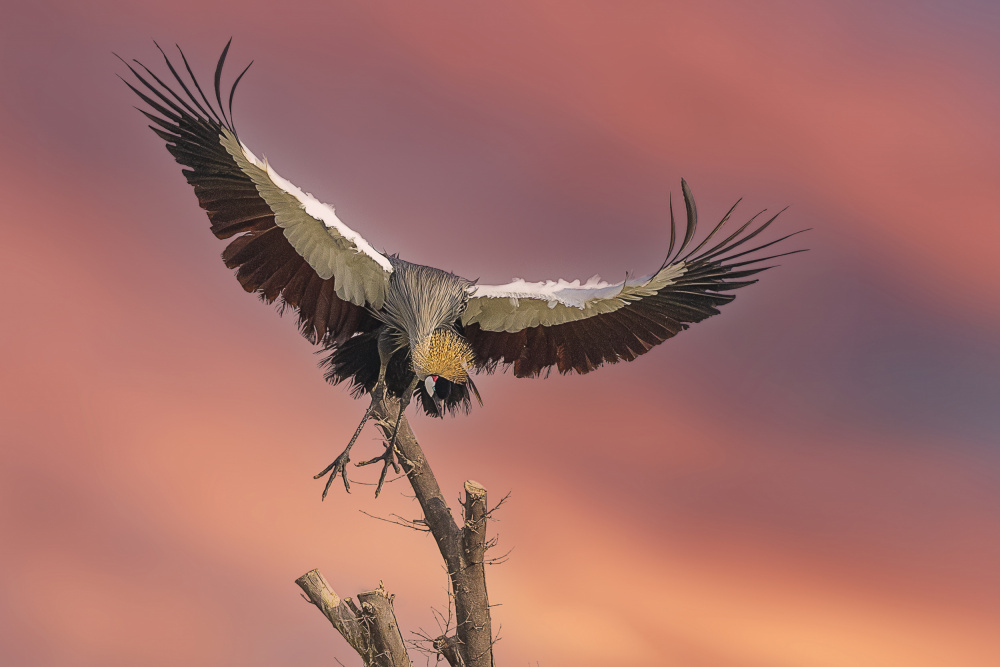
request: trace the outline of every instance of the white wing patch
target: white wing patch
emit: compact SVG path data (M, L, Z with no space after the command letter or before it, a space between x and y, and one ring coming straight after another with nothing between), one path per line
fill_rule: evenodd
M332 207L322 203L277 174L266 162L259 159L227 129L223 128L220 134L220 142L235 161L240 170L253 182L259 195L273 212L275 224L282 229L285 237L294 249L323 280L334 278L334 288L338 297L360 306L369 305L376 309L382 307L388 285L388 279L393 270L389 259L375 250L360 236L337 218Z
M540 299L546 301L551 309L560 304L583 309L589 299L611 298L618 295L626 282L611 284L601 280L599 276L594 276L582 285L579 279L571 282L560 279L556 281L528 282L522 279L516 279L504 285L477 285L472 288L470 293L472 297L511 298L514 302L523 298ZM648 277L639 282L645 282Z
M264 160L258 159L247 146L241 142L239 144L246 158L253 164L264 171L275 185L300 201L305 212L323 223L327 228L335 230L339 235L354 244L358 252L363 253L373 259L389 274L393 271L391 264L385 256L377 251L359 234L346 225L336 216L334 207L322 202L281 176Z
M537 282L527 282L520 278L504 285L475 285L470 288L470 299L462 320L464 324L478 323L483 330L515 332L531 327L557 325L615 311L641 298L651 296L672 283L686 272L686 266L682 261L662 268L654 275L610 284L596 276L585 282L564 280Z

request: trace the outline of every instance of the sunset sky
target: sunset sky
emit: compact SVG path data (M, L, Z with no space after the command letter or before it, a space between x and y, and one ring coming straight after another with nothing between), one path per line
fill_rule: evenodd
M1000 5L990 2L552 2L544 0L373 2L51 1L5 6L0 25L0 270L5 288L0 334L0 660L4 665L178 666L360 665L360 661L292 582L317 567L342 596L386 585L404 633L440 634L430 608L446 607L446 575L431 537L365 516L420 515L403 479L373 499L374 468L351 469L352 495L338 486L320 503L321 482L311 480L346 444L366 405L323 381L313 349L287 316L247 295L218 258L221 249L180 170L138 113L113 52L164 71L154 44L180 44L206 84L229 37L231 76L254 60L235 97L234 112L242 140L287 178L326 202L374 247L488 283L646 273L660 266L669 239L667 201L687 178L706 228L742 196L737 218L789 206L774 232L813 228L793 243L811 250L788 258L713 317L635 361L587 375L524 380L501 374L476 379L486 405L464 418L409 417L449 501L473 478L496 500L511 493L495 524L507 562L487 569L499 666L675 665L685 667L993 667L1000 663L1000 238ZM361 439L355 461L381 453L373 429Z

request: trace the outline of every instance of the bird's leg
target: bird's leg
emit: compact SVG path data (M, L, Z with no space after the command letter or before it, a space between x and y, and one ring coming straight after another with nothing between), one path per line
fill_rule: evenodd
M373 413L375 407L383 400L386 388L385 381L388 364L394 350L393 343L387 332L383 330L378 339L378 348L380 359L379 377L371 393L371 402L347 447L334 461L321 472L313 477L317 479L329 474L322 496L324 500L334 479L339 473L343 479L346 492L350 492L349 482L346 476L346 465L350 461L349 452L357 440L364 426Z
M394 471L398 474L401 470L395 459L395 452L394 447L402 416L411 399L417 384L418 380L415 376L399 401L399 410L392 433L389 441L386 445L386 451L381 455L370 460L356 464L360 466L368 465L380 460L384 462L375 494L376 499L380 492L390 464L393 466Z

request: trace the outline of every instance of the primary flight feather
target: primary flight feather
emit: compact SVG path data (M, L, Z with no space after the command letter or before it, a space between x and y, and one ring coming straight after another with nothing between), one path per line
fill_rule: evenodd
M241 142L231 116L235 89L250 65L235 78L224 106L221 79L229 43L216 64L213 102L200 86L182 52L178 50L186 78L161 49L169 77L162 78L137 61L129 66L136 83L125 82L147 106L139 110L152 122L151 129L164 140L209 218L215 236L231 240L221 256L245 290L296 311L303 336L330 352L323 362L328 382L349 382L357 395L369 393L372 401L346 450L316 478L329 474L323 497L339 472L349 490L345 469L351 449L374 407L386 394L401 397L400 417L415 392L425 412L435 416L470 408L472 397L480 398L470 374L511 367L516 377L533 377L549 371L588 373L606 363L632 360L693 324L718 313L718 307L734 299L729 292L756 282L751 277L769 267L761 263L798 250L762 257L759 252L790 236L759 244L750 243L777 218L777 214L755 225L760 213L730 232L726 226L736 206L695 246L697 211L688 185L681 181L687 221L680 240L671 205L669 246L663 264L651 275L610 284L595 278L586 282L557 280L534 283L517 279L505 285L483 285L439 269L415 264L378 251L338 218L333 209L287 181ZM392 461L395 430L385 451L379 488Z

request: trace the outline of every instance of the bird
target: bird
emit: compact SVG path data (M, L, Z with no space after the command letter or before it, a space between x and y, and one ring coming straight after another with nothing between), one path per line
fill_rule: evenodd
M244 290L297 315L299 329L308 341L322 347L325 379L332 384L348 383L354 397L370 396L370 403L345 450L315 478L325 478L324 500L338 474L350 493L346 471L350 452L378 403L388 396L399 398L400 408L383 454L358 466L383 461L376 498L390 464L398 471L393 452L401 417L415 394L426 414L440 417L470 410L473 398L483 405L472 375L510 369L517 378L547 376L550 372L586 374L608 364L635 359L694 324L719 313L719 307L734 300L733 291L757 282L756 274L773 267L766 262L804 249L762 256L761 252L806 229L762 243L758 238L785 209L767 218L762 211L730 231L730 222L739 200L697 244L697 208L687 181L680 181L686 221L680 230L669 199L670 239L663 263L652 273L611 283L599 279L529 282L518 278L504 285L485 285L441 269L410 262L377 250L336 216L335 210L280 176L265 159L258 158L240 139L231 112L236 89L253 61L236 76L223 103L222 75L232 38L218 58L214 76L214 101L204 91L179 45L177 63L155 42L169 73L161 77L137 60L124 61L134 79L118 76L146 105L138 108L177 162L209 219L211 230L218 239L230 239L221 256Z

